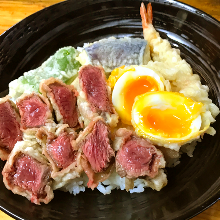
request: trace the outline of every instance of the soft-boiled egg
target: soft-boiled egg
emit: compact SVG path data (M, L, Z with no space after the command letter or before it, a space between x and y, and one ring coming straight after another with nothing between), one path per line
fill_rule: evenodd
M175 92L170 92L162 91L160 92L156 92L146 93L142 95L136 97L132 110L132 124L137 134L143 137L150 139L152 142L161 146L169 147L169 144L175 143L179 144L183 144L188 142L199 137L209 126L202 127L202 113L205 111L204 106L201 102L195 102L191 99L186 97L182 94Z
M114 88L112 94L112 100L113 104L123 123L127 124L131 124L131 112L135 97L139 95L143 94L147 92L159 91L163 91L164 89L164 79L152 70L144 66L134 66L132 67L126 69L126 70L117 81L114 86Z

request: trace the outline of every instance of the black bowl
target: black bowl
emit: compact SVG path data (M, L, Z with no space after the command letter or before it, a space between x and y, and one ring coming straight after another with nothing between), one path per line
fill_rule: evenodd
M110 219L148 219L165 220L190 218L208 207L220 198L220 143L219 139L220 131L219 116L214 126L218 133L213 137L205 134L203 141L197 145L193 159L183 155L180 165L168 170L168 185L159 192L148 189L139 194L131 194L124 191L115 190L109 195L103 195L96 190L92 191L88 189L83 193L75 196L56 190L54 199L47 205L38 206L30 203L27 199L14 194L5 188L1 176L0 185L0 208L15 219L29 219L33 220L46 219L93 219L97 218ZM0 71L1 77L0 86L2 95L7 93L8 83L21 75L26 71L37 67L58 49L64 46L71 45L75 47L82 46L84 42L89 42L111 36L121 37L125 36L136 37L142 37L141 19L139 14L140 0L75 0L60 3L35 13L17 24L0 36ZM180 49L182 58L192 65L193 71L201 76L202 82L210 87L210 96L215 104L219 106L220 90L219 72L220 68L220 23L205 13L183 3L165 0L158 0L152 3L154 18L154 25L163 38L167 38L172 46ZM1 169L5 166L1 160L0 165Z

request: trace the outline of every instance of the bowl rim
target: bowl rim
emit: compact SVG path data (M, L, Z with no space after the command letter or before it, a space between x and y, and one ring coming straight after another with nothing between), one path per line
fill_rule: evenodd
M189 12L194 13L204 19L211 23L215 24L219 29L220 31L220 21L213 17L207 13L197 8L186 3L181 2L177 0L128 0L126 1L141 2L139 3L144 2L145 4L149 2L157 4L163 4L177 7L181 9ZM190 219L196 216L212 206L213 205L218 201L220 200L220 181L219 179L219 183L215 188L210 194L211 196L199 206L196 208L191 210L185 214L175 219L180 219L184 220L186 219ZM68 2L77 2L77 0L64 0L64 1L56 3L47 7L43 8L36 12L26 17L12 26L1 34L0 37L0 43L2 43L5 38L7 38L8 34L13 31L17 26L21 25L25 22L33 20L35 17L48 10L53 10L53 8L58 7L58 5L64 4L68 4ZM0 210L2 211L11 217L15 219L24 220L28 220L27 218L23 218L18 216L12 212L7 208L4 207L4 203L2 206L0 199ZM124 1L122 0L92 0L92 5L96 2L105 2L120 1ZM87 1L91 2L91 0L84 0Z

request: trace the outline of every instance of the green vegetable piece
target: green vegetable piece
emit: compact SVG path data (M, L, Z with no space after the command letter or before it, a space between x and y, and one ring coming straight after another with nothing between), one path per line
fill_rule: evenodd
M79 68L82 65L76 60L75 59L77 55L78 57L78 52L74 47L68 46L70 47L65 47L60 49L52 56L47 59L41 66L36 69L28 71L29 72L24 73L24 75L13 81L9 84L9 95L13 97L12 98L16 99L17 98L25 92L28 93L35 91L33 92L39 92L39 85L41 81L41 80L50 78L51 77L57 78L61 79L64 83L70 83L72 82L74 78L76 78Z

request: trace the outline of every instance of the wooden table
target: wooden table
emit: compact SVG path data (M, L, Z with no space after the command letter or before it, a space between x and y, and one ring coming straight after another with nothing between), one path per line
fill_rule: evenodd
M0 0L0 34L22 19L39 10L49 6L56 3L61 2L61 0ZM220 21L220 0L182 0L182 2L186 3L200 9L209 14L215 18ZM193 220L220 220L220 201L202 213L192 219ZM12 220L14 219L4 213L0 211L0 220Z

